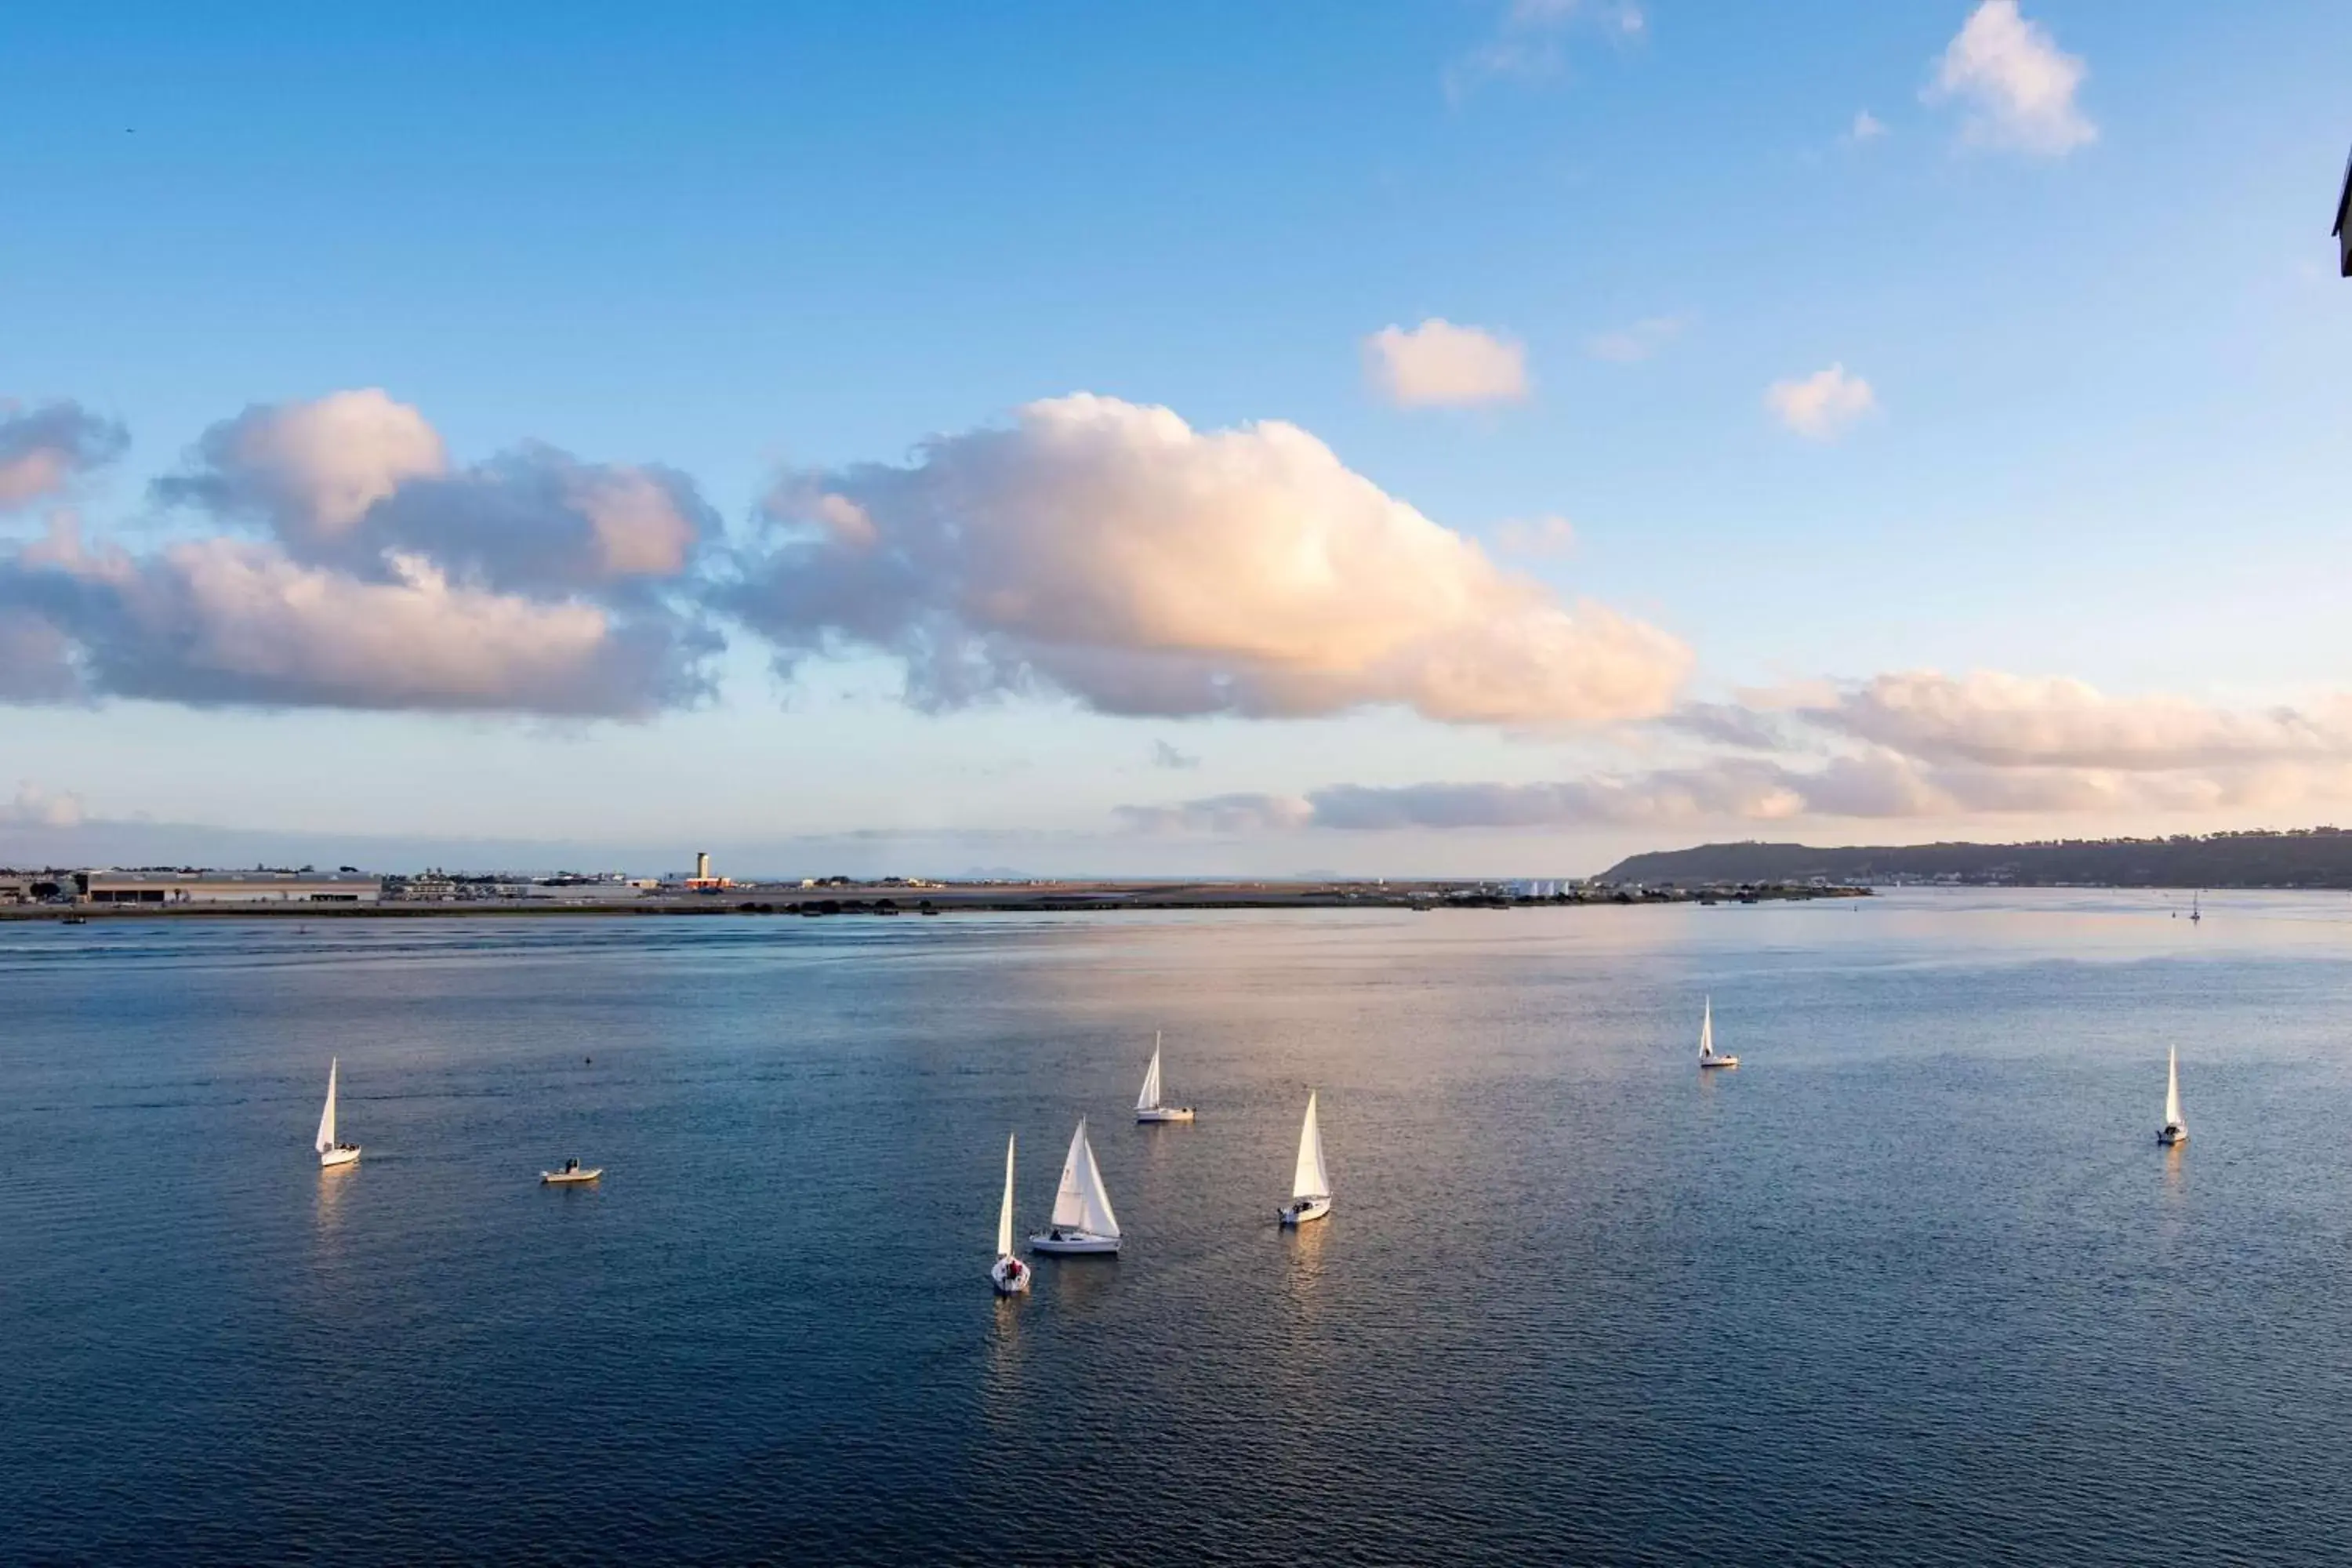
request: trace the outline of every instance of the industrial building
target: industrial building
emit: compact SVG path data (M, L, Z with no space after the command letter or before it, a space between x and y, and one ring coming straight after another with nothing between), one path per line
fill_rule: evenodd
M79 898L91 904L166 905L294 903L378 903L382 895L382 879L370 874L258 870L247 871L91 870L74 874Z

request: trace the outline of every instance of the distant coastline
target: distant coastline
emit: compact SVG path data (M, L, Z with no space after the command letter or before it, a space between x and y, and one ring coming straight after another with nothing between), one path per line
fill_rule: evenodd
M757 885L618 900L572 900L558 897L434 901L314 902L299 900L150 904L28 903L0 906L0 921L231 920L258 918L278 921L510 917L692 917L749 915L806 918L872 917L917 919L963 913L1050 913L1294 909L1487 910L1670 903L1748 903L1868 896L1866 888L1800 884L1637 889L1591 884L1545 883L1541 893L1508 882L1255 882L1035 881L1014 884L929 884L919 889L876 883L821 888Z
M1805 882L1812 879L1868 885L2055 886L2175 889L2352 889L2352 832L2322 826L2285 831L2261 830L2151 838L2068 839L2007 844L1950 843L1832 847L1752 841L1714 844L1632 856L1596 879L1652 887L1730 881Z

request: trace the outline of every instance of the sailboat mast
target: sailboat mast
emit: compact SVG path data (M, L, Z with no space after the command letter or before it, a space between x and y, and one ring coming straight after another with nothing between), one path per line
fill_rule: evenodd
M1017 1135L1008 1137L1005 1176L997 1237L997 1250L1000 1257L1011 1256L1013 1249L1013 1189L1015 1147Z
M336 1097L339 1058L331 1058L330 1082L314 1144L315 1152L323 1154L335 1146L337 1138Z

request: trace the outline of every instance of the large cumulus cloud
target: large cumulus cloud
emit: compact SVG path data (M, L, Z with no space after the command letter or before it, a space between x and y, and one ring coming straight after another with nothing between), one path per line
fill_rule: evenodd
M763 506L773 532L722 595L725 605L779 646L781 664L842 648L877 649L904 660L912 700L947 708L1003 692L1047 689L1119 715L1304 717L1392 703L1444 722L1528 724L1627 720L1665 711L1691 661L1670 636L1594 604L1564 606L1539 584L1500 568L1477 547L1353 472L1309 432L1279 421L1201 432L1167 409L1082 394L1024 406L1012 426L933 438L907 463L788 475Z
M665 468L583 462L548 446L527 445L475 465L457 466L423 415L376 390L248 410L205 433L184 470L157 482L157 496L232 531L179 540L146 553L84 542L69 522L0 558L0 700L143 697L184 702L519 712L634 718L696 700L709 689L705 661L719 644L695 605L690 572L714 521L688 479Z

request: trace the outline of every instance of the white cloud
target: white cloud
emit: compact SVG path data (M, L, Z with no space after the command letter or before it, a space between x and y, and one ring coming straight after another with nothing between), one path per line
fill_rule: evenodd
M1633 363L1648 360L1682 335L1690 324L1688 316L1677 314L1640 319L1626 327L1598 334L1588 341L1587 352L1593 357L1619 363Z
M1155 740L1150 750L1150 760L1153 766L1163 769L1181 771L1188 771L1199 767L1201 759L1196 755L1187 753L1164 740Z
M54 402L27 410L12 402L0 399L0 510L16 508L65 490L77 477L114 460L128 446L128 434L119 422L104 419L69 401Z
M121 695L190 703L444 710L636 718L707 695L706 658L720 646L698 609L697 550L717 521L685 478L661 467L588 464L534 442L477 464L457 466L422 414L372 388L252 408L206 432L185 469L156 482L158 499L195 508L235 532L178 540L148 553L84 546L73 519L55 518L48 537L0 553L0 701L90 701Z
M145 698L190 703L507 711L634 717L698 696L698 642L665 624L625 622L593 603L539 600L458 584L424 556L391 555L381 581L299 563L271 545L225 538L180 541L143 558L117 548L87 549L70 531L57 531L0 562L0 608L36 617L55 634L53 657L69 659L71 677L86 695Z
M1433 783L1404 786L1332 785L1297 797L1223 797L1129 811L1127 821L1163 831L1254 831L1649 826L1829 820L2189 814L2285 808L2352 800L2352 697L2331 698L2311 709L2225 710L2171 697L2113 698L2078 681L1979 672L1960 679L1918 670L1835 688L1799 688L1743 704L1685 704L1665 721L1674 728L1717 744L1780 755L1710 755L1689 765L1537 783ZM1237 801L1291 802L1252 814Z
M661 467L584 463L548 445L529 442L481 463L454 467L438 435L417 410L368 388L288 405L257 405L206 432L189 468L156 483L159 500L205 508L225 521L263 522L296 558L364 571L390 552L425 553L457 574L505 589L572 592L679 576L716 521L684 476Z
M1114 813L1128 830L1150 833L1210 833L1224 835L1298 829L1312 825L1316 811L1307 801L1297 797L1258 794L1235 794L1157 806L1120 806Z
M312 401L255 406L207 431L199 446L195 470L163 481L158 489L166 500L195 502L222 514L266 521L293 542L315 543L344 534L406 481L445 474L449 461L441 437L414 407L397 402L378 388L335 392Z
M911 700L939 708L1034 689L1068 693L1096 710L1124 714L1299 717L1394 704L1448 723L1601 722L1665 711L1690 662L1687 648L1665 634L1590 603L1568 607L1534 580L1501 568L1474 542L1381 491L1303 428L1278 421L1201 432L1170 411L1085 394L1025 405L1013 426L935 437L909 464L787 475L766 503L775 537L739 560L740 578L721 602L782 648L783 663L845 646L881 649L905 661ZM855 505L876 531L870 542L849 542L824 521L826 496Z
M2057 157L2096 139L2097 131L2074 100L2087 70L2081 58L2061 52L2044 27L2023 17L2016 0L1983 0L1948 47L1923 97L1931 102L1958 100L1965 106L1962 136L1969 144Z
M1855 113L1845 138L1849 143L1856 145L1865 144L1883 137L1887 133L1887 126L1864 108Z
M1554 514L1531 519L1506 521L1496 528L1493 538L1497 550L1505 553L1532 558L1557 558L1572 553L1578 539L1573 524L1567 519Z
M1538 82L1561 75L1567 63L1561 37L1574 27L1625 40L1639 38L1646 27L1646 15L1635 0L1510 0L1502 6L1493 35L1455 59L1444 73L1444 86L1448 100L1458 104L1483 82L1499 78Z
M1391 324L1363 341L1366 373L1383 395L1400 406L1444 406L1524 400L1531 391L1524 345L1477 327L1461 326L1433 317L1409 331Z
M0 805L0 827L24 827L70 828L82 823L86 813L81 797L72 793L48 790L30 781L20 781L12 801Z
M1925 759L2003 767L2050 766L2140 771L2329 758L2352 760L2352 707L2340 699L2314 712L2282 707L2250 712L2233 711L2175 697L2113 698L2079 680L1979 671L1956 679L1929 669L1884 675L1797 710L1811 723Z
M1765 392L1765 405L1790 430L1813 440L1832 440L1878 407L1874 393L1865 378L1848 373L1842 363L1836 363L1804 378L1775 382Z

